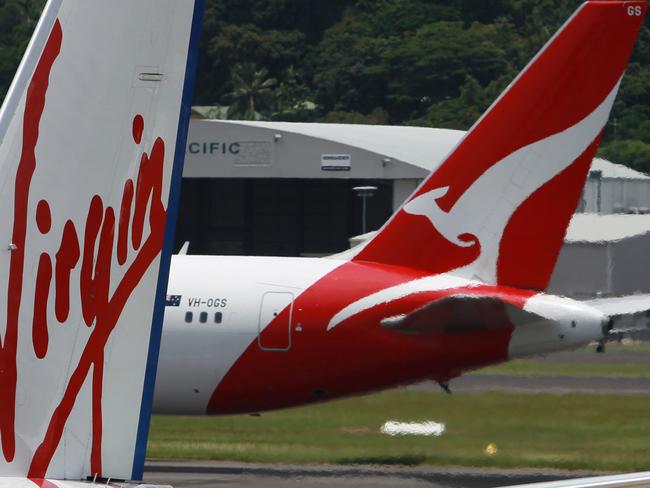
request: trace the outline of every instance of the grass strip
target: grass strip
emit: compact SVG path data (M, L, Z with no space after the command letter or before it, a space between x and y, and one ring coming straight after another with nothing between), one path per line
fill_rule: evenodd
M203 459L246 462L287 463L446 465L510 468L521 467L602 470L650 470L650 396L628 396L573 394L557 395L547 394L519 395L510 393L456 394L450 396L410 390L394 390L378 394L290 410L269 413L262 416L194 417L153 416L148 454L152 458L179 459ZM380 426L388 420L411 421L432 420L445 423L447 430L441 437L389 437L379 433ZM485 454L487 444L495 444L498 451L493 455Z

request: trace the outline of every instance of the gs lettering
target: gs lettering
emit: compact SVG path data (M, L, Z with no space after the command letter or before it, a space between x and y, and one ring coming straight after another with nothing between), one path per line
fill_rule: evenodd
M633 16L638 17L642 15L642 10L641 6L628 6L627 9L627 15L629 16Z

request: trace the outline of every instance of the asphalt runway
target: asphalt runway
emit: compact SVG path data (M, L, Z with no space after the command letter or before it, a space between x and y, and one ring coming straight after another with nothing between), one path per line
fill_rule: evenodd
M525 393L582 393L636 395L650 394L650 377L585 377L563 376L514 376L504 375L470 374L454 380L450 383L451 391L461 393L478 393L488 391L503 391ZM425 382L414 385L407 388L430 390L441 390L436 382Z
M535 358L536 361L544 363L555 364L561 363L566 364L646 364L650 366L650 353L632 352L621 350L607 350L602 354L584 350L573 351L553 353L541 358Z
M452 392L465 393L479 393L489 391L504 391L520 393L587 393L604 394L643 395L650 394L650 353L630 353L626 351L613 351L602 354L579 351L557 353L541 358L535 358L536 362L552 364L591 364L605 365L632 364L648 366L648 376L640 377L571 376L537 375L531 376L499 374L468 374L451 381L450 386ZM428 381L405 387L422 390L441 391L437 383Z
M340 488L355 487L364 488L417 487L440 488L490 488L537 482L567 479L591 475L593 473L585 473L548 470L541 471L527 470L498 471L489 469L402 467L352 466L303 466L248 464L213 462L163 462L149 461L145 468L145 482L171 485L175 488L199 488L260 487L278 488L283 487L327 487Z

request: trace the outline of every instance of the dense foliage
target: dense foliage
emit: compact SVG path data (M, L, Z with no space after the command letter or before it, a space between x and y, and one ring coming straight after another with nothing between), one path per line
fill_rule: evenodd
M4 99L7 90L37 22L46 0L1 0L0 5L0 99Z
M232 105L229 116L279 120L423 125L464 129L468 128L582 0L207 0L195 105ZM650 21L646 20L601 149L603 156L650 172ZM44 0L4 0L0 6L0 99L4 95Z

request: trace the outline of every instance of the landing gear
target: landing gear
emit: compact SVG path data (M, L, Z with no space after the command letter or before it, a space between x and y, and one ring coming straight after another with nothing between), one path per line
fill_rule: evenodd
M606 344L611 338L611 334L614 328L614 324L615 318L611 316L608 321L603 324L603 331L604 337L599 341L595 352L600 354L605 353L606 348Z
M448 381L438 381L439 386L448 394L452 394L452 392L450 388L450 385Z

